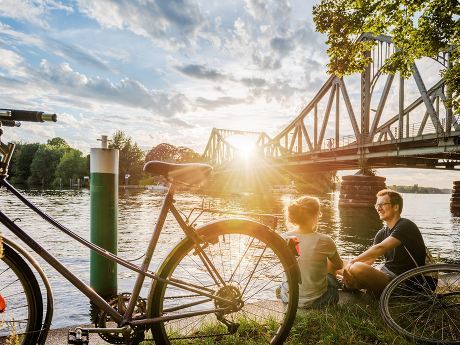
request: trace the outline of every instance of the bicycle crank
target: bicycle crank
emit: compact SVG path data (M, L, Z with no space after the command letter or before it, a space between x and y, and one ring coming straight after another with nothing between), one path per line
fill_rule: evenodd
M144 338L144 328L138 327L129 335L124 334L121 332L105 333L98 333L102 339L112 344L133 344L131 345L139 344ZM120 313L122 314L126 311L131 295L130 293L123 293L113 297L109 302L112 307ZM118 325L113 318L101 309L96 316L94 323L97 328L116 328ZM145 300L139 297L133 312L133 319L146 314L146 304Z

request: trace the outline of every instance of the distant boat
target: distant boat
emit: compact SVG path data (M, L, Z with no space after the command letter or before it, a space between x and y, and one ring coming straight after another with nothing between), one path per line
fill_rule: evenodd
M156 191L166 191L168 190L168 186L160 185L147 185L146 184L145 189Z

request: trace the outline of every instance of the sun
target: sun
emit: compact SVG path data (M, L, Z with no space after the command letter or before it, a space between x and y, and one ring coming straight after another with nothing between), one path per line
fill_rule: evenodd
M256 144L254 138L248 137L241 135L234 135L227 138L227 140L232 146L236 148L237 152L236 153L237 157L235 158L240 158L246 161L248 161L255 156L256 152Z

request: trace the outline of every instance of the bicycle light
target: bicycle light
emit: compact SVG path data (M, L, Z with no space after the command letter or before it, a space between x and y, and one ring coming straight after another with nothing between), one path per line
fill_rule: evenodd
M3 313L5 311L6 307L6 302L2 295L0 295L0 313Z

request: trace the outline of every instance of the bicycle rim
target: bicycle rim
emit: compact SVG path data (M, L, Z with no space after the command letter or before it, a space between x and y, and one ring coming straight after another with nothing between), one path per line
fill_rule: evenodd
M25 261L15 252L5 244L3 244L3 258L0 259L0 295L2 299L2 306L3 312L0 312L0 345L7 344L21 344L26 345L35 344L40 333L41 328L43 305L38 283L33 273Z
M460 344L460 265L440 264L420 267L409 271L394 279L386 288L382 294L380 302L380 310L385 321L393 330L414 341L431 344Z
M228 287L223 287L216 282L202 263L191 241L182 242L169 257L159 276L178 279L207 288L216 295L229 299L241 296L242 304L233 311L188 317L157 324L151 328L156 344L179 344L194 341L198 343L215 342L217 338L220 343L249 342L271 344L281 344L287 336L295 317L298 299L298 279L295 260L280 237L261 225L234 227L228 221L226 226L212 226L204 237L207 243L204 250ZM165 284L157 283L152 300L154 315L168 316L181 313L222 307L226 304ZM289 292L284 304L277 296L277 291L283 281L287 282Z

